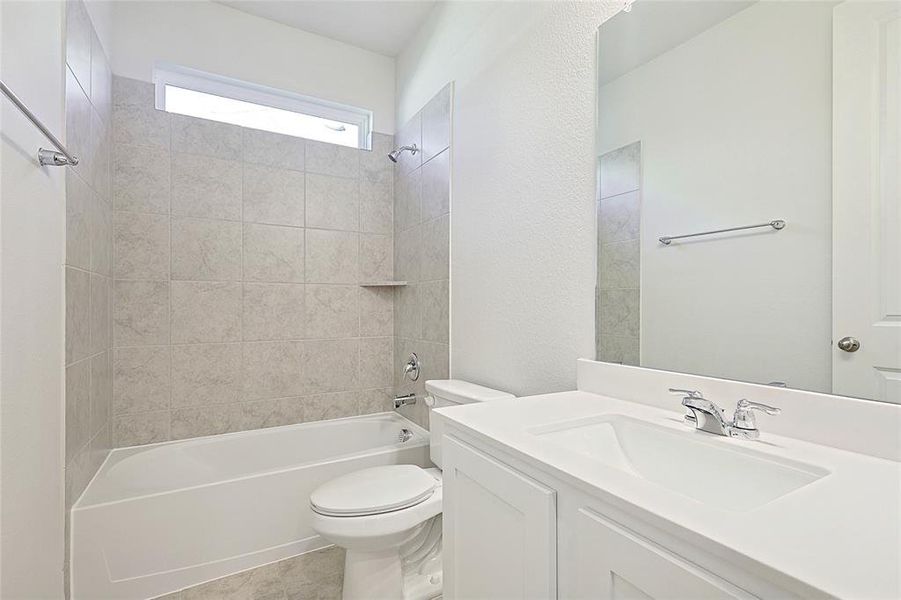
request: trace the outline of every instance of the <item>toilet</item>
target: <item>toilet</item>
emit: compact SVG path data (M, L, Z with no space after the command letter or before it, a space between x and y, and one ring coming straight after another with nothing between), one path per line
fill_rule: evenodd
M333 479L316 489L310 496L314 530L327 540L346 549L343 600L427 600L441 596L442 591L441 540L442 485L439 420L432 417L431 409L463 404L513 398L511 394L458 380L426 381L426 403L430 411L430 457L439 468L424 468L414 465L393 465L368 468Z

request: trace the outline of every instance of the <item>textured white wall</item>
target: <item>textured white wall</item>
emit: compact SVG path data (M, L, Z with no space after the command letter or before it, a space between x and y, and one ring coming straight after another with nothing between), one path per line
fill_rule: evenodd
M40 167L34 158L38 148L48 146L41 133L5 98L0 99L0 138L0 204L0 369L0 598L61 598L63 593L63 392L64 337L63 264L65 237L65 168ZM0 2L0 76L55 134L63 137L63 3L55 2Z
M600 153L640 140L642 153L641 330L641 365L757 382L784 381L791 387L831 392L831 60L832 2L760 2L602 87L599 93ZM663 247L657 237L761 222L783 218L789 225L777 234L762 232L721 237Z
M397 118L402 123L449 81L455 81L453 136L451 234L451 375L523 395L575 388L576 357L594 357L594 298L596 253L594 140L596 28L623 5L619 3L454 2L439 5L397 60Z
M114 74L150 82L155 60L167 61L217 74L373 110L375 132L394 134L394 96L395 66L394 59L252 15L212 2L202 0L177 2L145 1L114 2L112 13L112 36L111 65Z

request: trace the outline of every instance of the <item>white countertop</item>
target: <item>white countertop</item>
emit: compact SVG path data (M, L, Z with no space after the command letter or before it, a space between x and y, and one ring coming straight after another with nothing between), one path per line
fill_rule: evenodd
M783 574L830 595L851 600L901 598L901 463L766 433L766 423L760 423L761 437L755 441L738 440L694 431L681 421L681 413L581 391L575 391L443 408L439 413L453 425L483 437L562 479L604 491L639 509L699 535L765 567ZM704 436L705 441L734 448L738 445L778 458L801 461L830 471L825 477L752 510L737 512L718 509L544 440L529 431L534 427L604 414L624 415L683 432L687 435Z

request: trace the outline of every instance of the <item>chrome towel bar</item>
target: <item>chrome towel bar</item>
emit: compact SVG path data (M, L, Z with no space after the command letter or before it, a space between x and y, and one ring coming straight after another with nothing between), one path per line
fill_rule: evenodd
M72 155L59 140L36 116L16 95L6 84L0 81L0 90L24 115L31 123L35 125L48 140L55 146L58 151L48 150L39 147L38 154L38 161L43 166L62 166L71 165L73 166L78 164L78 158Z
M665 236L658 238L660 243L669 246L673 240L703 236L721 233L745 230L759 228L770 227L775 230L781 230L786 226L786 222L780 218L769 222L751 225L728 228L674 236Z

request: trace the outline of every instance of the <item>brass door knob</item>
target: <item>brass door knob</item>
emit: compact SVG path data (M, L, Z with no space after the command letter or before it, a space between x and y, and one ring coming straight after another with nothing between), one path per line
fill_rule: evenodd
M846 352L856 352L860 347L860 342L855 338L846 336L839 340L837 344L838 348Z

